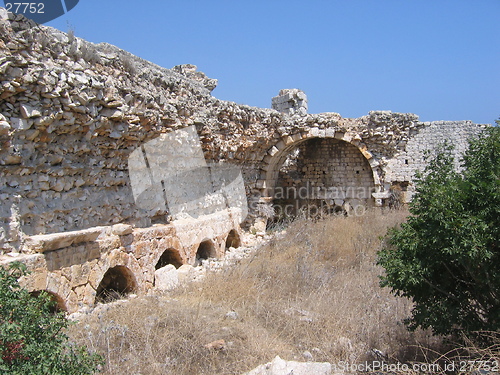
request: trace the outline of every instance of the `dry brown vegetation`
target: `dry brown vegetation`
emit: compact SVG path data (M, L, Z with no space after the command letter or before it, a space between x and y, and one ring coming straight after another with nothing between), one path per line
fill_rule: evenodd
M376 253L387 228L402 222L407 214L404 210L371 213L358 217L333 217L317 222L297 220L271 242L237 265L207 276L203 282L188 284L165 296L142 297L88 316L72 327L70 334L74 340L102 353L107 361L105 374L240 374L273 359L277 354L286 359L357 363L376 358L374 352L381 351L388 361L415 361L422 354L419 347L438 347L440 340L425 332L408 332L401 321L408 316L411 305L407 300L392 296L389 290L380 288L378 276L382 271L375 263ZM203 345L221 339L225 341L223 349L208 349ZM230 310L237 313L228 316Z

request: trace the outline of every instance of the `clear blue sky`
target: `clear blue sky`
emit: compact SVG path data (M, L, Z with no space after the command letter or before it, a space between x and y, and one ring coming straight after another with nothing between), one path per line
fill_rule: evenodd
M93 42L108 42L166 68L185 63L195 64L210 77L220 81L213 93L215 97L253 106L270 108L271 99L281 88L300 88L308 94L310 113L338 112L345 117L365 116L370 110L387 110L417 113L422 121L445 120L471 120L477 123L492 123L500 117L500 0L255 0L251 1L201 0L159 0L145 1L82 0L71 12L45 25L65 31L73 29L76 35Z

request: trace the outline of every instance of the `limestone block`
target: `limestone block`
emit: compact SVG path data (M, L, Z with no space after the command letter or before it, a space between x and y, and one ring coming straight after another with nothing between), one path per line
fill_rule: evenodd
M194 269L193 265L185 264L180 267L177 270L178 277L179 283L183 283L191 281L193 277L194 273Z
M46 290L50 291L56 294L60 295L63 294L58 291L62 288L63 282L67 280L62 277L62 273L59 271L55 271L47 275L47 281Z
M100 250L102 253L109 252L115 249L117 249L121 247L121 242L119 238L120 237L106 237L101 240L99 240L99 244Z
M31 276L33 280L32 289L30 290L36 291L45 290L47 287L47 280L48 274L45 270L45 272L41 272L35 273Z
M136 258L141 258L151 253L152 249L154 246L151 241L136 241L132 246L132 252Z
M279 152L278 148L274 146L268 151L268 153L270 156L274 156L275 154Z
M100 282L104 274L105 270L101 268L104 266L96 263L91 269L91 270L88 277L88 284L92 286L95 289L97 289Z
M101 114L103 117L107 117L113 120L120 120L124 117L124 113L120 110L112 108L106 108L101 111Z
M325 128L325 137L329 138L333 138L335 135L335 129L331 128L327 128L326 130Z
M6 121L0 121L0 136L9 134L11 128L10 124Z
M57 179L59 180L55 180L51 185L50 183L50 189L55 191L60 192L64 190L65 183L64 180L60 179Z
M281 140L274 146L280 150L283 150L281 149L285 148L285 142L282 140Z
M88 281L89 276L90 272L90 268L88 264L82 264L84 265L76 264L70 267L71 272L70 273L70 279L71 287L73 288L80 285L86 284Z
M117 225L113 225L111 230L113 234L121 236L124 236L132 233L133 232L133 228L131 225L125 224L115 224Z
M317 137L319 136L319 132L320 132L319 128L315 127L313 128L311 128L309 132L309 136L312 137Z
M14 129L23 130L29 130L32 124L27 119L21 118L11 118L11 124Z
M171 290L175 288L179 285L179 277L177 269L172 265L170 264L166 266L159 269L155 271L155 287L160 290L165 291Z
M65 302L67 312L69 313L73 313L77 311L78 309L78 302L77 297L74 291L70 290L66 297L63 298L65 298L64 302Z
M273 361L267 364L259 366L253 370L244 375L288 375L293 373L295 375L332 375L332 367L330 363L324 362L306 362L286 361L277 356Z
M21 164L22 161L22 157L19 155L6 155L4 159L2 164L9 165L16 165ZM8 185L12 186L11 184Z
M31 106L26 104L22 104L20 107L21 111L21 115L26 119L28 118L37 117L41 116L41 112L37 109Z
M74 292L76 296L76 300L81 304L88 306L92 306L93 305L95 301L96 292L89 283L85 285L82 285L75 288Z
M362 153L365 157L365 158L369 160L372 159L373 155L368 151L364 150L366 151L362 151Z

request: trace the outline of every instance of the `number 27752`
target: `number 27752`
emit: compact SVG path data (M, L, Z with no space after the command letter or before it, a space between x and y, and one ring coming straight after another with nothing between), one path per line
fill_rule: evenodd
M31 13L31 14L38 13L44 13L45 4L43 3L17 3L6 2L5 4L7 11L15 13L24 13L22 14Z

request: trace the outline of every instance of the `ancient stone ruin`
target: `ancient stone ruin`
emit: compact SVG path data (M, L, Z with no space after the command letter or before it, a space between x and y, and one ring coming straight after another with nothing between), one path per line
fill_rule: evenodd
M22 282L34 293L44 290L52 294L62 310L73 312L119 293L144 293L154 287L157 271L166 266L193 265L208 257L223 257L227 247L239 247L242 226L257 232L263 231L267 222L306 211L309 215L361 213L368 207L382 207L411 198L415 171L424 168L424 150L434 150L444 139L454 144L457 155L464 151L468 138L485 128L469 121L453 122L419 122L417 115L377 111L353 120L334 113L307 114L307 97L299 89L283 90L272 101L272 109L255 108L217 99L210 94L217 84L190 64L164 69L108 44L96 45L9 13L0 8L0 260L3 264L16 260L24 262L33 273Z

